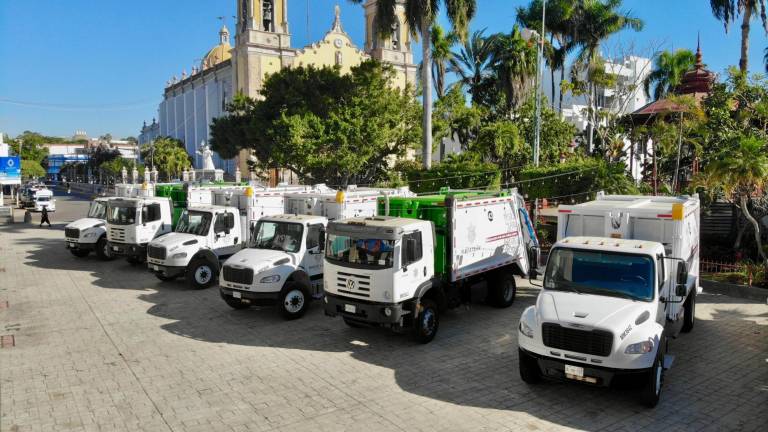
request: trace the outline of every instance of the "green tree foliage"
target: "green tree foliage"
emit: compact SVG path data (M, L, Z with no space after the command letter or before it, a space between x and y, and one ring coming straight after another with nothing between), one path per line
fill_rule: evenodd
M25 179L36 178L40 178L45 177L46 173L44 169L38 161L32 160L22 159L21 164L22 164L21 169L22 178Z
M508 112L511 112L523 103L531 92L537 69L537 55L536 38L527 39L523 37L518 26L514 26L509 34L500 33L493 36L492 43L491 67L494 71L498 87L504 94Z
M116 158L102 163L99 167L103 175L114 179L118 182L122 181L122 170L125 166L128 176L128 180L130 183L131 175L135 165L141 173L144 168L144 165L140 163L136 164L135 160L131 159L126 159Z
M472 153L464 153L456 155L451 155L445 160L437 164L431 170L415 169L411 168L404 173L411 190L418 193L440 192L441 188L448 187L452 189L481 189L498 190L500 186L501 176L498 166L492 163L483 162L479 155Z
M111 149L105 146L98 146L89 153L89 159L87 164L93 172L100 166L105 163L121 157L119 150L115 149Z
M574 140L577 132L575 127L561 118L557 112L547 106L546 102L542 102L541 115L540 160L542 164L557 163L570 152L569 146ZM535 99L531 96L517 113L515 120L522 133L524 141L530 145L535 141Z
M22 134L7 142L15 154L19 155L19 148L21 143L21 155L22 160L28 160L40 163L48 156L48 149L42 145L49 143L59 143L64 141L61 138L45 136L35 132L25 131Z
M653 69L643 82L645 92L650 98L651 94L655 100L661 99L671 92L679 85L684 74L694 66L695 62L695 57L692 51L685 49L679 49L673 52L665 50L654 57L654 64ZM653 86L653 92L650 91Z
M436 102L433 118L433 134L436 140L453 137L457 138L464 150L468 149L472 142L476 139L482 124L488 120L489 112L486 108L474 104L468 105L462 90L459 86L453 86L444 97Z
M490 66L490 62L493 51L493 41L484 35L484 30L473 32L471 36L465 41L460 49L452 54L449 71L455 73L458 77L458 81L453 85L458 85L468 92L471 97L473 104L480 104L492 83L495 83Z
M439 24L435 23L431 29L432 59L432 73L434 86L437 94L438 99L442 98L445 94L446 90L446 75L448 70L448 66L453 55L450 48L456 43L457 39L455 34L445 31Z
M740 57L739 66L741 73L746 74L748 70L748 59L750 27L752 18L758 16L760 17L764 30L768 33L768 13L767 2L764 0L710 0L710 4L714 17L723 22L727 34L730 24L734 22L740 14L742 19L741 28L741 34Z
M192 166L192 158L187 152L183 142L177 139L170 137L161 137L156 139L153 143L142 146L140 150L142 159L148 164L154 164L158 171L161 177L166 177L169 181L175 178L180 178L183 170L188 169Z
M529 167L522 170L519 174L517 186L526 195L528 200L539 198L582 201L592 196L599 191L617 194L635 194L639 192L628 175L624 164L620 163L611 164L600 158L587 158L585 159L576 159L560 164L555 164L539 167Z
M367 61L352 69L350 74L342 75L337 68L303 67L284 69L265 80L261 101L239 97L229 109L231 114L213 122L211 143L214 150L225 156L235 154L243 145L254 152L261 168L286 167L296 172L303 182L327 182L334 185L367 184L386 179L389 165L394 159L404 157L409 149L417 147L421 131L419 127L420 110L410 89L400 90L391 87L392 69L374 61Z

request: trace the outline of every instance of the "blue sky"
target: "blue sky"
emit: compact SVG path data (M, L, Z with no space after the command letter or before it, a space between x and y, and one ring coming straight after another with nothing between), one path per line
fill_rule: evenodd
M234 26L235 0L66 0L0 0L0 130L13 136L27 129L51 135L69 136L76 130L86 130L91 137L110 132L115 137L137 135L143 121L154 118L166 80L192 67L218 39L219 16L226 16L231 30ZM712 17L708 2L703 0L624 0L625 8L647 22L643 32L624 32L610 42L609 46L633 47L640 53L646 53L651 47L695 49L696 35L700 32L705 61L715 72L721 72L730 64L737 64L739 55L739 25L735 25L726 36L721 24ZM319 39L332 24L334 4L341 5L344 28L360 46L364 38L363 9L344 0L289 0L289 18L295 48ZM528 2L521 0L478 0L478 13L472 24L473 29L487 28L487 33L510 30L514 22L514 7ZM762 71L762 52L768 40L756 20L751 30L750 69L755 72ZM310 26L307 30L307 4Z

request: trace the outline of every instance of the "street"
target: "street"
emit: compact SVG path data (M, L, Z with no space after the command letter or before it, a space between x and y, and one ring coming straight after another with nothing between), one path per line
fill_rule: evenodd
M593 388L580 384L548 382L535 386L524 385L517 372L517 323L522 310L534 302L539 289L518 278L518 298L510 309L494 309L479 302L446 313L434 342L419 346L405 336L378 329L354 329L325 316L316 302L302 320L286 321L270 306L234 311L222 301L216 288L192 292L182 280L163 284L141 266L133 267L123 260L100 262L93 256L77 259L64 248L63 229L66 222L85 216L88 202L82 198L61 196L57 190L57 212L50 214L54 228L38 228L39 215L33 215L33 224L0 225L0 336L4 336L0 356L0 431L331 431L572 430L763 431L768 423L768 304L705 293L698 298L695 330L669 342L676 361L666 375L661 402L652 411L641 406L633 388ZM24 214L16 211L17 223Z

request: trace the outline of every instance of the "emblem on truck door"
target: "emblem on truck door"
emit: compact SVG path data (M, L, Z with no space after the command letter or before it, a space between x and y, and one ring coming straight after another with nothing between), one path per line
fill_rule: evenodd
M487 214L487 215L489 221L493 221L494 217L493 212L489 210Z

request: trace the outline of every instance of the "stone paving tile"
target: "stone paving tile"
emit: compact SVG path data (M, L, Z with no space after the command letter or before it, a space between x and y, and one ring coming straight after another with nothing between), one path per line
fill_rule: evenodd
M519 300L509 309L499 310L476 304L447 313L437 339L425 347L383 330L348 328L339 320L325 318L317 303L301 321L284 322L271 307L234 312L221 301L216 290L190 291L183 282L161 283L144 270L121 261L103 263L92 257L77 260L63 249L62 221L85 214L86 202L59 198L55 230L22 225L0 226L0 302L9 301L9 307L0 309L0 334L14 334L16 347L0 349L0 431L415 431L706 430L766 430L768 410L768 305L709 294L700 296L695 331L670 342L676 360L666 379L662 401L654 411L641 407L633 389L600 389L565 383L546 383L529 388L518 377L516 327L520 312L535 300L536 291L520 280Z

